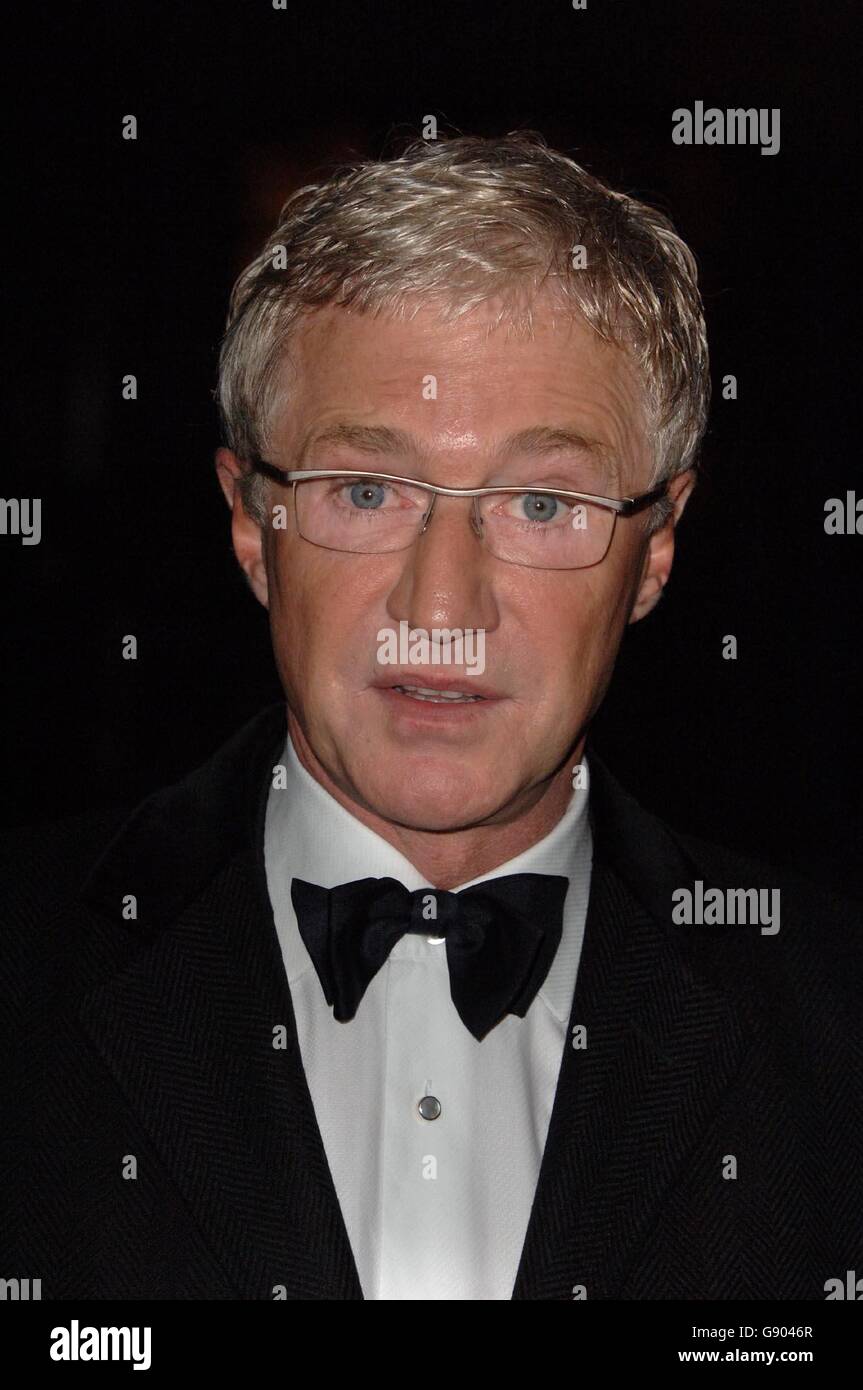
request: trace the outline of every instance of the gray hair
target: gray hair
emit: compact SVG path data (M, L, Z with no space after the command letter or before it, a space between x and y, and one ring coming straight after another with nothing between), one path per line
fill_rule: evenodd
M299 316L327 305L404 314L407 297L439 299L443 318L455 318L492 299L505 305L500 317L531 331L531 298L543 288L551 289L604 340L627 349L641 370L653 457L652 485L694 465L706 425L710 394L708 350L695 258L663 213L626 194L615 191L529 130L499 138L455 137L434 141L416 140L396 159L364 161L341 167L321 182L304 186L289 197L265 246L234 284L220 357L217 396L226 443L243 460L266 454L278 412L285 402L283 369ZM264 479L251 472L243 480L243 503L260 522L266 520ZM672 510L666 498L652 518L655 528ZM575 265L576 247L584 247L583 268Z

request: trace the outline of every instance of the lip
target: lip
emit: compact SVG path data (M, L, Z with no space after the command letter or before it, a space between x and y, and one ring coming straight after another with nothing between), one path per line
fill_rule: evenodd
M483 701L494 702L502 698L499 694L489 687L482 684L469 675L458 678L443 677L439 675L427 673L415 667L404 670L393 668L385 677L377 678L372 684L375 689L392 692L395 686L407 686L429 689L442 692L452 691L479 696Z
M453 733L473 727L479 722L490 717L488 712L497 707L502 701L492 698L468 702L444 701L437 702L415 700L388 686L374 686L375 690L387 709L387 717L393 728L409 736L432 731L442 734L446 731ZM455 685L451 688L461 688Z

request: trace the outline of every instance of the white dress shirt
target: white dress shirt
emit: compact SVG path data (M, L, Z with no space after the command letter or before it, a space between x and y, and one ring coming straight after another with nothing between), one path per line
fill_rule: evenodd
M336 1022L299 932L289 890L294 876L327 888L366 877L393 877L411 891L430 886L427 879L395 848L349 813L302 766L288 737L283 757L287 786L269 791L265 834L266 876L295 1013L303 1066L365 1299L374 1300L510 1300L532 1206L567 1034L582 943L591 871L592 849L586 790L575 790L563 817L540 843L470 883L525 871L568 877L560 944L546 979L523 1019L509 1014L478 1043L465 1026L451 1001L445 942L410 933L401 938L365 992L353 1021ZM422 1119L417 1105L426 1094L436 1097L442 1107L436 1120Z

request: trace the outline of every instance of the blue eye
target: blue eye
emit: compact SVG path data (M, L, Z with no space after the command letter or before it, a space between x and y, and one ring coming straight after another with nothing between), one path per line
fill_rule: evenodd
M350 493L351 502L358 508L370 510L375 509L382 505L385 495L385 489L382 484L373 482L356 482L351 486Z
M526 518L532 521L548 521L554 518L559 508L558 500L552 496L535 493L526 493L520 499Z

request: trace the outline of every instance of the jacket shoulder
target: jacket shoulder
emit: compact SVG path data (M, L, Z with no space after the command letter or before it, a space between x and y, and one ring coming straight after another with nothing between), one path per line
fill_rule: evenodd
M0 988L18 1011L25 995L57 995L70 984L69 968L79 981L97 967L99 923L106 922L116 929L122 898L131 893L137 898L136 932L173 920L231 856L248 843L260 813L266 770L285 737L284 707L276 704L260 712L201 764L179 781L151 792L145 799L0 834Z
M110 807L38 825L24 827L0 833L0 1011L17 1040L39 1028L55 1001L62 998L69 971L80 954L82 936L76 915L69 911L89 873L128 816L128 805Z
M863 1065L863 906L788 866L778 866L675 830L668 830L691 864L692 878L679 886L691 889L695 878L702 881L704 894L714 887L722 892L755 890L770 919L769 925L744 927L728 925L681 929L698 932L704 942L713 936L712 953L717 954L716 939L729 970L748 975L745 985L754 990L763 1023L802 1041L808 1037L813 1050L854 1047L857 1068Z
M590 796L596 802L594 843L616 872L694 968L738 999L748 998L760 1026L775 1027L777 1036L808 1038L813 1049L848 1043L863 1046L863 905L813 881L797 869L777 865L684 832L646 808L622 786L601 759L594 757ZM711 896L714 908L706 910Z
M848 932L850 943L859 949L863 941L863 905L826 884L809 879L803 870L785 865L776 865L739 851L666 827L667 832L676 842L694 867L704 874L705 886L769 889L779 893L783 911L787 910L798 924L809 923L820 924L825 931Z
M100 855L128 818L134 803L123 803L53 821L20 827L0 832L0 905L4 930L22 919L39 919L64 903L77 892Z

